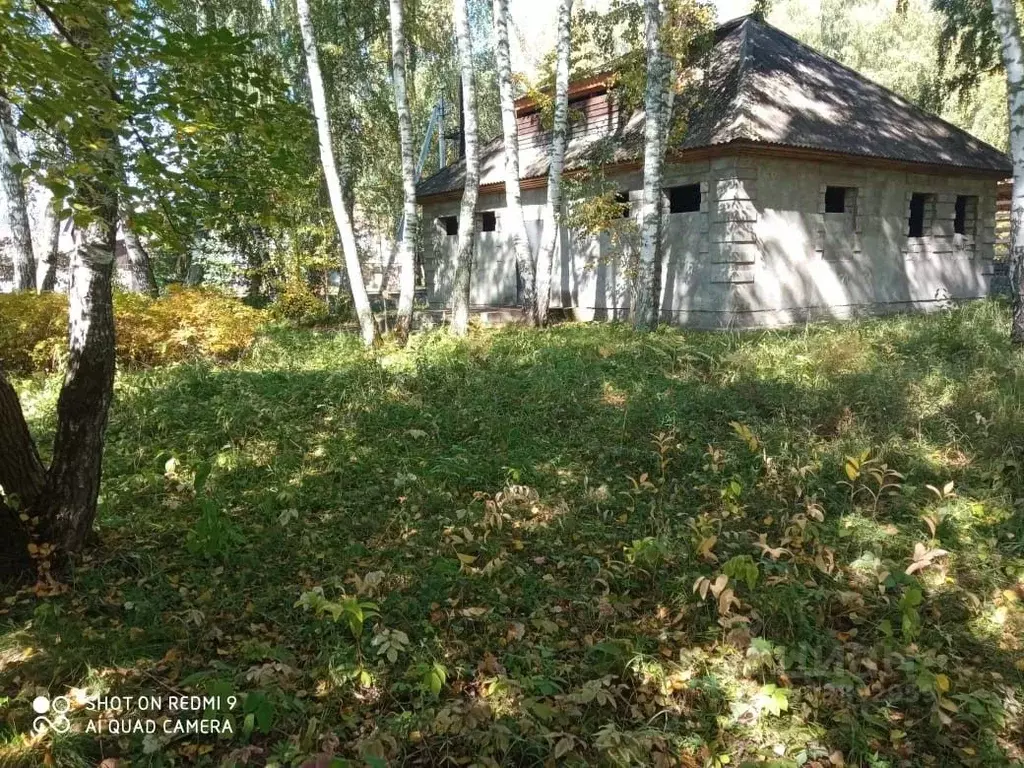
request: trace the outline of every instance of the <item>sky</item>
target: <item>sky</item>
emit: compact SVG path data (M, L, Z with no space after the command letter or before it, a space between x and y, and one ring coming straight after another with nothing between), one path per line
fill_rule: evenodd
M555 40L556 12L557 3L553 0L510 0L512 26L510 43L513 70L524 73L531 78L534 74L537 63L546 52L554 48ZM719 21L725 21L748 13L752 6L752 0L714 0ZM574 6L595 9L607 7L607 0L574 0Z

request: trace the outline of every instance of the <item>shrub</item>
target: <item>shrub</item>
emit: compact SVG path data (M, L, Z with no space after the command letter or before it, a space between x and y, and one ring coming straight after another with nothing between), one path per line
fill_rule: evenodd
M233 297L213 289L172 287L166 295L157 299L137 294L114 293L116 351L119 364L129 366L157 365L199 358L224 360L238 357L253 342L265 314L248 306ZM22 294L0 295L0 359L8 370L23 373L56 368L66 347L67 301L62 294Z
M327 321L330 315L330 310L326 302L314 294L305 284L297 282L288 283L275 300L272 308L275 315L280 318L301 326L309 326L321 324Z
M24 372L35 370L49 370L57 367L66 349L67 310L66 297L58 294L15 293L11 294L0 294L0 360L7 371Z

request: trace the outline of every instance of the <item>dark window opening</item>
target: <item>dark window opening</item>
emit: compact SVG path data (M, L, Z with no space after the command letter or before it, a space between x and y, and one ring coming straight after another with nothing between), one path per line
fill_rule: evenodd
M437 219L438 222L444 230L446 235L450 236L458 234L458 216L442 216Z
M669 213L699 212L701 205L701 189L700 184L690 184L670 188L668 189L669 205Z
M847 187L827 186L825 193L825 213L844 213L846 210L846 201Z
M621 208L621 217L626 218L630 217L630 201L628 192L621 192L616 194L615 201Z
M966 233L968 196L960 195L956 197L954 213L954 233L962 235Z
M910 237L923 237L924 229L925 207L929 195L922 193L913 193L911 197L909 211L909 222L908 233Z
M492 211L486 211L481 213L481 232L494 232L496 229L496 214Z

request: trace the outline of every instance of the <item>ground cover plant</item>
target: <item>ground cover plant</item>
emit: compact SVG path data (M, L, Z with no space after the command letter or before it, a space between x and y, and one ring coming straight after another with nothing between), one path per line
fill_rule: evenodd
M5 765L474 765L1009 765L1024 761L1024 357L1010 350L1005 307L979 303L942 314L739 334L663 330L643 336L613 323L478 331L459 341L437 332L414 336L406 349L362 350L355 336L273 327L236 363L197 361L119 373L107 442L96 544L76 561L67 590L22 590L0 603L0 764ZM90 707L82 692L122 697L191 694L223 697L207 718L230 723L231 733L111 733L110 722L180 721L181 711ZM47 446L59 378L41 375L16 381L41 446ZM71 731L32 735L34 697L69 695Z
M198 358L229 360L240 356L254 340L265 314L242 303L235 297L216 289L172 286L165 295L155 298L136 293L115 293L113 303L117 326L116 353L118 364L124 367L167 364ZM56 370L67 355L67 324L68 304L66 295L55 293L0 294L0 358L8 372L19 373Z

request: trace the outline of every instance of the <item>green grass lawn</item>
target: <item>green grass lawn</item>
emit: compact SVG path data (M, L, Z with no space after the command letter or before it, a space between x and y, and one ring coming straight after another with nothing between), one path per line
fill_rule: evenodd
M192 364L120 375L109 427L97 543L75 567L69 592L43 598L26 591L2 603L0 630L0 765L87 766L112 757L135 765L331 765L457 765L801 765L922 766L1022 764L1024 752L1024 356L1010 351L1005 306L983 302L945 314L742 334L665 331L645 336L609 323L477 332L462 343L436 332L416 337L407 351L361 352L352 336L278 329L270 332L236 365ZM82 689L111 696L162 696L162 710L72 708L70 734L30 737L33 697ZM231 734L110 734L110 723L198 719L204 714L169 711L169 697L189 693L222 697L205 717L230 724ZM41 445L48 445L59 380L18 383Z

